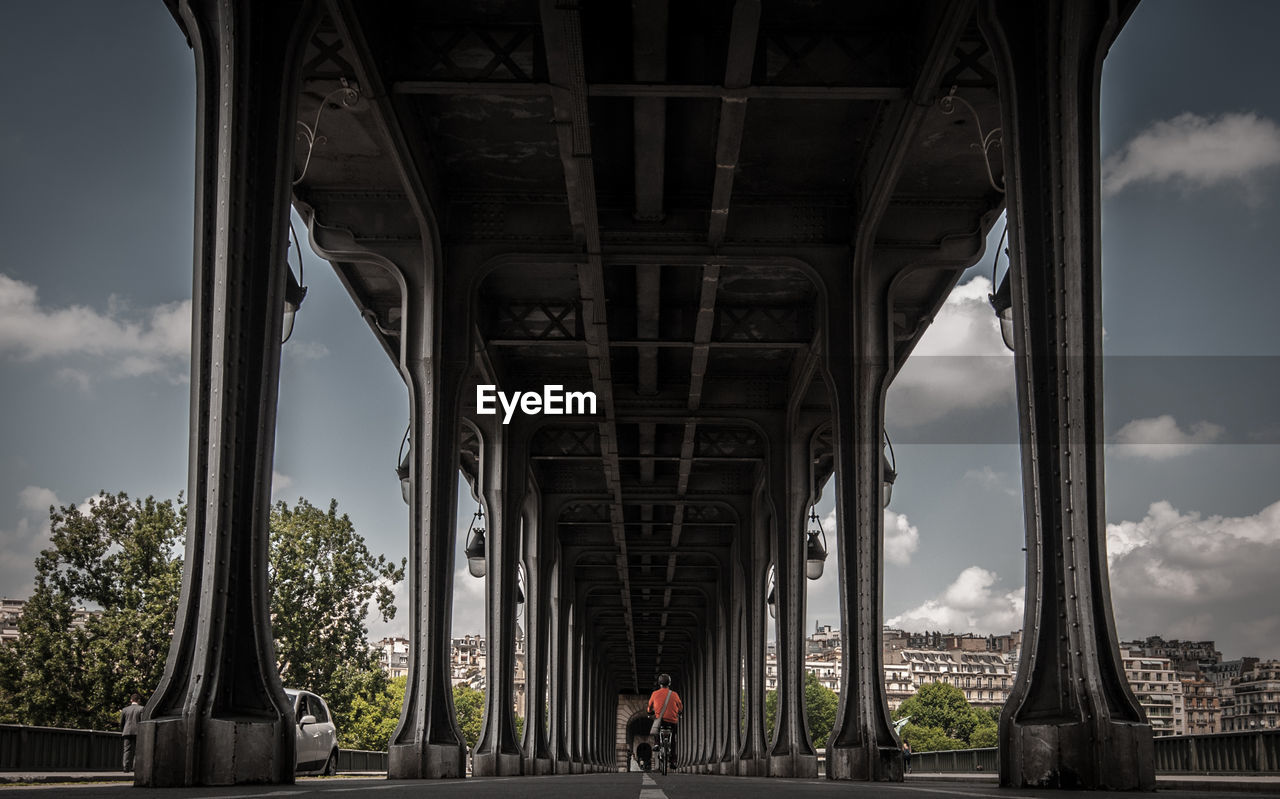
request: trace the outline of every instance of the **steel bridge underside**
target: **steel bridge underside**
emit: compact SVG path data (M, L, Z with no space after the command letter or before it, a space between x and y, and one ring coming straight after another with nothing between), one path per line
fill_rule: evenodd
M1008 201L1017 274L1013 282L1025 475L1042 475L1028 496L1029 556L1065 578L1029 582L1028 660L1001 736L1013 783L1150 788L1150 736L1117 669L1103 552L1070 542L1097 539L1101 467L1075 433L1099 422L1101 385L1086 356L1101 348L1097 288L1097 65L1133 4L875 3L799 0L602 4L525 0L404 5L290 0L265 8L238 0L167 0L195 52L201 101L196 286L191 538L174 649L140 744L139 785L288 781L293 722L279 700L260 585L263 475L269 475L285 274L278 268L289 202L303 215L315 250L329 260L409 390L411 672L404 712L389 747L391 777L461 777L466 756L448 692L451 601L458 469L486 511L487 717L472 759L476 774L534 774L616 769L638 702L667 671L688 705L679 758L691 770L748 775L817 775L803 710L806 518L830 477L837 504L844 678L825 771L831 778L901 780L902 769L880 679L882 441L885 391L964 270L983 256L986 234ZM477 387L542 393L547 385L596 397L595 414L481 413ZM779 697L774 739L765 740L766 594L776 596ZM512 685L516 621L525 630L526 724L517 740ZM225 752L239 753L238 766L214 765Z

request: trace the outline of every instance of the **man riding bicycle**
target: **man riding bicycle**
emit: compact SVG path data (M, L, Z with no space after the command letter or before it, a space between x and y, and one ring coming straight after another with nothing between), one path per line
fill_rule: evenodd
M675 763L676 739L676 734L683 705L678 693L670 688L671 678L669 674L661 673L658 679L659 687L652 693L647 706L648 713L651 718L661 715L661 726L671 731L671 746L667 756L669 765L674 767Z

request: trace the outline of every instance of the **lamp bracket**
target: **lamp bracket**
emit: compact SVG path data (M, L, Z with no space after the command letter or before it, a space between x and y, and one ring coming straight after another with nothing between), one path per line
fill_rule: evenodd
M291 183L296 186L303 180L308 170L313 150L316 145L327 143L327 138L319 133L320 120L324 110L329 106L333 99L341 94L341 105L350 108L357 104L361 96L358 84L344 77L339 79L341 85L327 94L321 99L314 118L310 125L300 119L295 122L301 130L297 133L298 140L306 143L307 149L301 173Z
M990 151L995 147L1002 147L1002 129L998 127L984 132L982 122L975 108L966 100L956 94L958 86L953 85L947 95L939 99L938 104L943 114L949 115L955 113L955 103L959 102L967 109L976 123L978 142L969 144L971 148L980 150L983 157L989 182L993 189L1001 193L1005 193L1003 175L999 182L995 179L992 167Z

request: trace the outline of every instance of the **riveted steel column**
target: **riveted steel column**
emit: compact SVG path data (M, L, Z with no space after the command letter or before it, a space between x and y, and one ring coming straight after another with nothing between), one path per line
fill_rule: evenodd
M535 487L527 493L524 509L527 583L525 587L528 628L525 638L526 685L525 698L525 729L522 744L525 760L524 773L542 775L553 773L553 758L548 732L547 686L551 639L551 587L552 575L550 552L554 528L544 529L541 499Z
M765 719L765 675L767 648L766 604L769 531L764 492L765 483L762 479L756 486L751 505L750 529L748 542L742 549L742 567L746 577L746 585L743 598L745 603L745 697L746 705L744 742L739 755L738 774L742 776L765 776L767 772L767 750Z
M826 750L828 779L902 781L902 756L889 717L884 689L881 638L883 595L883 563L882 450L884 395L888 380L890 347L887 282L870 261L869 254L861 254L843 280L830 279L824 337L825 366L832 405L841 613L843 631L841 704Z
M585 655L583 627L586 623L584 609L579 597L574 606L571 624L571 643L570 656L572 664L569 686L571 698L569 721L570 759L570 773L583 774L584 752L582 737L586 708L584 702L583 688Z
M486 710L478 741L472 754L473 774L477 776L507 776L522 774L522 756L514 721L514 695L517 565L520 555L522 512L526 488L526 432L520 424L502 425L494 423L482 436L482 491L488 510L485 589L487 653L486 668Z
M768 479L774 519L773 546L776 579L778 696L774 740L769 755L769 775L783 777L817 777L817 756L808 732L804 700L804 629L806 596L804 523L806 518L808 492L808 436L797 432L795 418L788 418L785 423L769 427Z
M278 678L269 614L267 577L270 489L275 438L290 185L299 61L313 6L309 1L264 5L232 0L186 0L175 5L196 59L198 129L189 468L189 509L183 583L172 642L162 682L147 706L139 736L135 783L141 787L294 782L295 737L292 709Z
M737 669L731 667L730 655L736 635L737 625L731 623L732 614L730 610L735 586L731 583L727 586L722 582L719 594L719 628L717 632L719 655L717 673L717 715L718 727L715 771L719 774L731 774L730 763L736 742L735 725L731 723L730 710L736 713L738 692ZM722 568L722 578L729 577L729 570Z
M431 292L411 283L406 317L406 369L409 379L411 419L410 460L413 490L410 511L409 603L410 661L404 708L389 747L388 777L394 779L465 777L466 746L454 715L451 675L451 628L459 424L459 398L466 372L465 347L456 347L443 337L420 308L437 308L436 325L450 325L441 306L465 307L465 303L446 303L443 287ZM465 314L451 321L464 325Z
M719 752L719 774L730 775L737 772L737 741L739 734L739 708L742 692L739 687L742 681L741 636L740 614L742 598L742 576L736 565L732 565L723 572L730 577L730 590L721 599L724 615L722 619L722 634L724 642L724 651L722 661L724 678L721 682L721 715L723 727Z
M553 641L553 658L550 664L551 678L551 740L556 774L569 773L569 689L570 667L569 663L570 607L564 558L558 539L558 533L554 525L558 510L544 509L545 518L549 520L552 542L556 555L554 570L553 597L554 617L552 621Z
M722 757L724 774L737 775L742 733L741 716L744 699L741 688L743 676L743 627L744 609L747 602L747 592L738 556L742 543L743 531L741 527L736 531L737 541L731 551L731 560L728 571L731 575L731 595L727 602L728 611L726 622L728 626L727 677L725 683L726 711L726 728L725 745Z
M1019 675L1001 718L1000 777L1003 785L1125 790L1155 788L1152 735L1124 678L1117 648L1107 571L1103 465L1101 272L1098 131L1098 100L1102 59L1135 2L1047 0L1041 3L985 3L979 21L995 56L1000 87L1012 262L1017 265L1012 282L1028 563L1023 655Z

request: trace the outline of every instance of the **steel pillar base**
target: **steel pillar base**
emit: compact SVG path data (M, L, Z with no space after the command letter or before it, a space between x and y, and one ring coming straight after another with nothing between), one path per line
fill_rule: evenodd
M895 747L861 746L848 746L834 747L828 746L826 753L826 778L833 780L880 781L903 782L903 764L901 752Z
M472 760L472 771L474 776L519 776L523 774L523 759L519 753L474 753Z
M566 759L557 759L552 761L554 772L556 774L566 774L571 773L570 762Z
M580 774L584 773L584 764L578 761L569 761L567 773L574 774Z
M792 755L771 755L768 760L768 776L777 777L816 778L818 774L818 762L816 754L800 754Z
M717 765L717 773L721 775L730 776L736 775L736 761L725 759L727 760L721 760Z
M736 772L737 776L763 777L768 775L768 760L763 757L757 757L753 758L741 758L737 760L737 767Z
M527 775L548 775L556 773L555 768L555 761L546 757L541 758L525 758L523 762L523 773Z
M211 718L198 721L199 737L192 740L187 722L181 717L142 721L137 741L138 753L134 785L149 787L209 786L243 784L292 784L294 779L293 727L287 720L263 721L232 720ZM194 763L194 770L185 773L172 765L187 762Z
M1000 780L1002 787L1035 787L1096 790L1155 790L1155 772L1151 729L1148 725L1117 722L1096 724L1031 724L1012 722L1002 736L1009 746L1008 756L1002 758Z
M465 745L433 744L398 744L389 747L387 775L389 779L418 779L463 778L465 774L465 766L467 751Z

